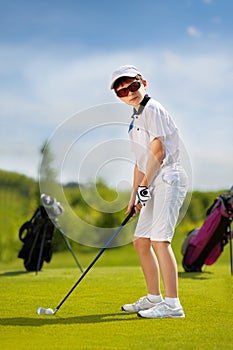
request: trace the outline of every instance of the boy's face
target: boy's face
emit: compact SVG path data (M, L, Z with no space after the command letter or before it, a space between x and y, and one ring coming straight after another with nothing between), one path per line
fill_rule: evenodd
M120 97L118 96L120 99L122 101L129 105L133 106L134 108L138 109L140 105L140 103L143 99L145 95L146 89L146 80L142 80L142 81L135 78L127 78L127 82L124 82L115 89L116 95L121 89L125 89L127 94L126 96ZM135 91L129 91L131 90L126 88L130 88L131 84L135 82L139 82L141 83L139 89Z

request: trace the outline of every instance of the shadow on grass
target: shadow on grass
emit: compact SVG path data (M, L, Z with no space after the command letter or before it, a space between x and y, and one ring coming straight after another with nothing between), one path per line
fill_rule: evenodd
M115 314L107 314L91 315L79 316L64 318L59 317L55 316L39 316L36 318L16 317L18 318L4 318L0 319L0 325L11 326L21 326L26 327L24 326L38 327L46 325L57 325L62 324L60 325L79 324L86 324L110 322L129 321L139 319L136 314L117 313Z
M204 272L178 272L178 277L180 278L189 279L204 280L208 279L208 275L212 274L212 272L202 271Z
M0 277L8 277L17 276L23 274L27 274L30 272L26 271L22 271L21 270L17 271L9 271L2 273L0 273Z

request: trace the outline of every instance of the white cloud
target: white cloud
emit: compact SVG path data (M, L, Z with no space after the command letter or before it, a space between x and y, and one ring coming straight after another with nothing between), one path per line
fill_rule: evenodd
M187 26L187 31L188 35L194 38L198 38L202 36L202 32L200 30L193 26L189 26L188 28Z
M232 54L226 50L212 51L205 53L187 53L168 50L160 51L149 48L141 50L104 54L92 54L87 57L59 56L53 51L48 55L26 48L13 51L4 47L2 52L9 59L0 64L0 74L5 78L0 80L0 89L1 95L0 106L1 120L5 120L1 127L1 149L6 155L2 160L1 166L13 170L17 170L32 174L32 168L36 174L39 148L55 128L67 117L82 109L98 104L117 101L109 87L109 81L111 73L117 66L127 63L133 63L139 67L148 81L148 92L160 101L174 115L192 159L195 175L194 187L203 189L227 187L232 180L233 165L230 161L233 142L230 134L231 114L233 103L229 92L233 89L232 60ZM14 67L15 80L11 77L12 81L8 82L12 67ZM114 121L113 115L109 115L109 122ZM225 174L219 177L219 172ZM19 159L19 150L22 155Z

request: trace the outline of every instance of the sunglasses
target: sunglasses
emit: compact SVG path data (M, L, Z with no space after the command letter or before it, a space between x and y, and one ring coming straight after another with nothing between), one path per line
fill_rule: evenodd
M119 90L115 91L116 95L121 98L121 97L125 97L128 96L129 92L134 92L138 90L141 86L142 82L139 80L132 82L127 88L123 88Z

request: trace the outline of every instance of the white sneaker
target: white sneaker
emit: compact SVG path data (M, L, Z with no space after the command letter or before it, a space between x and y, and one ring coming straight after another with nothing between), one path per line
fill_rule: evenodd
M131 312L137 312L142 310L146 310L151 308L158 304L150 302L146 295L143 297L139 299L139 300L132 304L126 304L122 306L122 310L124 311Z
M182 307L178 308L173 308L171 307L163 301L153 307L147 310L142 310L138 312L138 316L140 317L147 318L184 318L185 316L184 312Z

